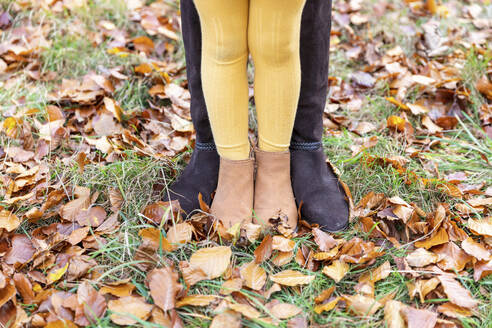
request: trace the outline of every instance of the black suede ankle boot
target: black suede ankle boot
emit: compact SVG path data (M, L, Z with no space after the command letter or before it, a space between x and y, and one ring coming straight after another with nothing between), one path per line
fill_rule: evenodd
M180 176L169 188L169 193L165 192L164 200L179 200L182 209L187 213L200 208L197 194L201 193L205 202L210 205L212 192L216 190L217 184L220 158L216 150L208 117L202 89L201 76L201 31L199 17L192 0L181 0L181 9L182 34L185 50L188 83L188 87L191 95L191 114L196 133L196 144L190 161Z
M319 224L322 229L333 232L341 230L347 226L349 219L349 202L342 186L332 169L326 162L321 141L323 133L323 114L327 96L330 34L331 26L331 0L307 0L303 12L301 27L300 51L302 79L300 96L291 143L291 173L293 189L298 207L302 202L301 215L307 222Z

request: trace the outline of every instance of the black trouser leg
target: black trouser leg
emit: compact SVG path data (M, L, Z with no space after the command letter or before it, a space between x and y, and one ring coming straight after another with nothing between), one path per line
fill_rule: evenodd
M196 132L196 145L189 163L178 179L169 187L169 194L165 194L165 200L173 199L178 199L183 210L188 213L199 208L198 194L201 193L205 202L210 205L211 195L217 185L219 162L219 157L216 150L208 117L202 89L201 76L201 33L199 17L192 0L180 0L181 8L182 34L185 50L188 85L191 96L191 113L192 119Z
M301 91L291 143L291 173L293 188L298 206L302 203L301 214L304 219L311 223L317 223L323 228L330 231L337 231L346 227L349 217L349 207L344 190L331 168L327 165L322 145L323 125L323 114L326 102L328 81L330 33L331 27L331 0L307 0L302 17L300 48L301 52Z

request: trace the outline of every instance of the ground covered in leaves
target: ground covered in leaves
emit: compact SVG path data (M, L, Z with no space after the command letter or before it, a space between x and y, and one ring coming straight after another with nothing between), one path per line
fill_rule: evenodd
M165 190L151 186L169 183L179 174L190 155L194 143L182 45L179 36L180 20L177 2L170 1L114 0L0 0L0 321L3 327L38 327L243 327L490 327L492 323L492 219L490 212L492 201L492 68L491 61L492 7L489 1L390 1L355 0L334 2L330 77L331 87L325 112L325 151L352 191L354 214L349 230L333 236L303 222L297 234L279 227L263 234L255 224L227 231L207 214L207 208L186 220L175 207L158 201Z

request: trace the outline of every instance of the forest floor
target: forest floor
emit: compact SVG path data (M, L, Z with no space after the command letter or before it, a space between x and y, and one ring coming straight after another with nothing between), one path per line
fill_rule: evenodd
M4 327L118 327L274 327L490 327L492 323L492 116L492 6L490 1L382 1L366 0L334 1L331 39L330 86L324 117L324 150L351 191L355 214L346 232L330 234L304 224L296 234L281 228L263 234L255 224L227 231L203 210L187 220L160 200L164 191L152 186L171 183L183 169L194 145L180 27L179 6L176 1L110 0L0 0L0 321Z

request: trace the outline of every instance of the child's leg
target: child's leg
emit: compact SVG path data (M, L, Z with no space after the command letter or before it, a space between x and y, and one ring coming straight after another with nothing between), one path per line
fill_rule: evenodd
M200 17L202 34L202 82L204 95L215 142L220 156L232 160L248 159L249 155L248 128L248 86L246 68L248 56L247 36L248 14L248 0L194 0L195 4Z
M254 61L255 71L255 77L254 86L258 125L259 144L260 150L278 152L288 150L294 122L299 95L301 78L299 46L300 38L300 26L302 11L305 0L250 0L250 7L248 33L248 45Z

